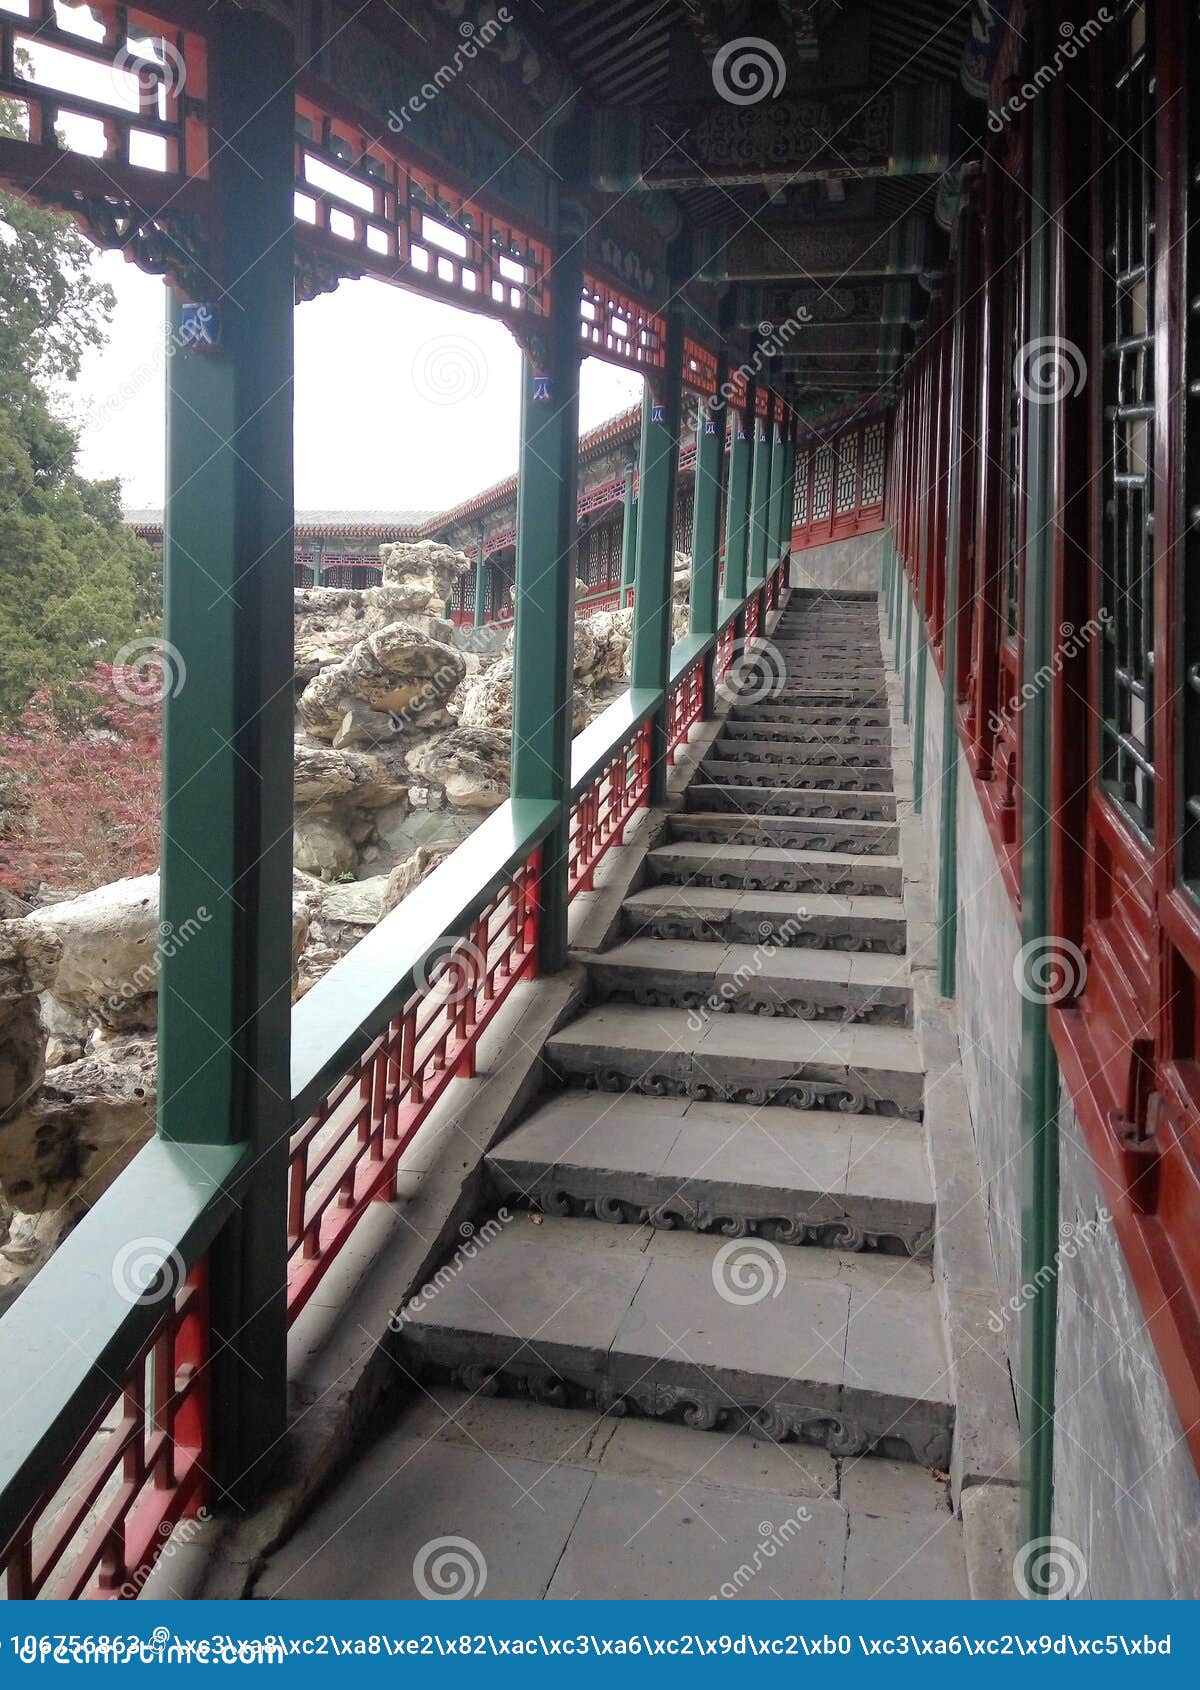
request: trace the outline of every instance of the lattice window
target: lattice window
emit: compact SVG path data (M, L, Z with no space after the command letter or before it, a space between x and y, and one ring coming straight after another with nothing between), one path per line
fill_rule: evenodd
M828 521L831 511L833 454L831 445L825 444L816 449L813 463L812 518L814 522Z
M1153 435L1155 337L1153 290L1155 176L1155 111L1152 6L1126 3L1104 36L1108 110L1100 129L1104 151L1100 195L1103 223L1102 311L1104 435L1102 446L1101 608L1107 613L1101 668L1101 778L1104 788L1147 837L1154 833L1155 766L1152 737L1154 516Z
M860 500L861 506L873 506L881 503L883 498L884 472L885 425L881 420L867 426L863 433L862 462L862 482Z
M808 487L810 454L808 450L797 450L796 461L796 471L793 510L793 526L799 528L806 526L808 519Z
M838 447L835 504L835 515L842 516L854 512L858 503L858 464L859 432L855 431L842 434Z

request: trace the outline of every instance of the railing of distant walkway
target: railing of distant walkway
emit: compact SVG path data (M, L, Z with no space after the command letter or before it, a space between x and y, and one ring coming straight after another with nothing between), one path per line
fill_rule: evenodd
M71 1310L60 1370L51 1378L11 1381L13 1400L0 1428L4 1516L17 1522L0 1547L7 1596L137 1598L172 1532L203 1509L211 1494L212 1434L209 1395L208 1248L235 1209L246 1171L244 1145L177 1145L155 1137L138 1154L17 1301L6 1322L59 1322ZM288 1167L288 1320L297 1317L373 1202L394 1196L401 1157L453 1079L473 1076L479 1039L513 988L537 973L540 858L558 811L550 802L506 801L294 1007L292 1022L292 1134ZM671 758L703 715L706 684L720 686L735 659L739 626L748 640L780 598L784 560L741 601L722 600L715 637L685 636L672 649L667 694L626 691L573 742L568 893L592 890L596 867L649 796L651 721L665 704L667 751Z

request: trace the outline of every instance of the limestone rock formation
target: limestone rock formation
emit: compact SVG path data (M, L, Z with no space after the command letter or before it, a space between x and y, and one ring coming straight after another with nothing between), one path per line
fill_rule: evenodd
M383 743L405 733L435 728L448 720L444 705L466 674L464 658L454 648L404 624L393 623L361 639L340 662L321 670L307 685L299 700L299 721L307 731L338 746Z
M66 1031L72 1019L89 1031L95 1027L114 1032L153 1027L156 1019L158 951L162 942L184 942L210 918L206 905L192 914L188 934L173 935L169 929L160 930L158 875L152 874L112 882L80 896L37 909L8 927L32 976L51 1001L46 1007L51 1015L61 1010L57 1031Z
M384 588L390 590L389 606L393 613L416 613L440 617L458 576L471 566L465 554L439 542L424 540L416 542L398 542L382 545L380 549Z
M461 809L487 811L496 808L509 794L510 737L508 733L481 727L459 727L414 747L406 756L408 767L417 779L435 784L443 789L448 804Z

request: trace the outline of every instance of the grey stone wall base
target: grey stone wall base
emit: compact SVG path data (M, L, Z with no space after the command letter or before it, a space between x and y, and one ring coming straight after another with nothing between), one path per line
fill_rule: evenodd
M1013 1596L1011 1565L1016 1542L1019 1489L1019 1437L999 1292L989 1239L987 1210L960 1057L956 1004L940 995L937 976L938 926L927 840L936 820L913 809L912 726L903 722L903 680L887 666L904 894L913 994L914 1021L926 1070L924 1127L937 1213L934 1250L935 1274L942 1303L956 1412L955 1434L950 1466L951 1496L962 1521L973 1596ZM888 650L881 606L881 635Z

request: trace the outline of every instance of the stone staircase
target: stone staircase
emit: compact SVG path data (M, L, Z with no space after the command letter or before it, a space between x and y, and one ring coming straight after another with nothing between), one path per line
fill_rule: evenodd
M912 1016L888 715L875 600L850 597L809 600L785 611L773 633L783 679L764 690L751 672L679 802L662 814L640 885L624 900L618 932L607 949L578 953L589 983L586 1007L544 1047L550 1088L486 1160L494 1204L513 1217L403 1318L399 1360L428 1390L451 1386L543 1405L674 1420L700 1434L714 1429L819 1445L836 1457L881 1456L947 1469L955 1420L942 1319L930 1264L935 1213L921 1122L925 1081Z

